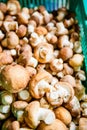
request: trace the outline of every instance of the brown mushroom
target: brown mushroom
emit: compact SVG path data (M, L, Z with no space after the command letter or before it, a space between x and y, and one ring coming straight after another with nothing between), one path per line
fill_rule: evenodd
M87 118L81 117L79 121L79 130L86 130L87 128Z
M42 43L44 44L39 44L34 50L34 55L37 60L41 63L47 63L51 62L51 61L53 57L53 46L52 45L47 43Z
M61 120L65 125L69 125L71 123L72 117L69 111L65 108L61 106L55 109L54 110L55 115L57 119Z
M20 38L24 37L26 35L27 31L27 27L25 25L21 25L18 27L17 34L19 37Z
M43 122L41 123L40 124L37 128L37 130L68 130L68 128L66 126L61 120L57 119L52 123L53 124L48 125Z
M25 109L24 115L25 121L29 127L34 129L39 125L41 120L45 122L45 123L49 125L50 124L55 120L55 115L53 111L49 109L40 107L40 103L37 101L32 101L32 102L28 104L28 105Z
M51 74L44 70L40 70L35 76L33 76L29 83L29 91L32 96L33 97L37 99L41 98L42 97L43 97L46 92L50 91L51 87L51 85L49 83L51 82L52 78Z
M65 61L69 59L73 56L73 50L69 47L62 47L64 48L60 49L59 53L59 57L63 59Z
M16 93L23 89L27 86L29 80L29 76L27 70L23 67L20 65L16 65L18 64L14 65L8 65L3 68L0 75L1 79L1 83L3 87L3 88L12 93Z

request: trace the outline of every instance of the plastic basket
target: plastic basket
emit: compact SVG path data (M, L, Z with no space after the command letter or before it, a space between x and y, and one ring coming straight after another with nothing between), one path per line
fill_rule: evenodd
M61 7L65 7L69 9L70 11L74 11L76 14L76 19L78 20L80 28L81 39L81 43L83 51L84 59L84 63L83 67L85 71L86 75L87 78L87 0L19 0L20 3L22 7L25 7L32 8L36 7L40 5L44 5L49 12L54 11L52 10L56 10ZM87 79L84 83L83 81L84 86L87 88ZM7 0L0 0L0 2L7 2Z

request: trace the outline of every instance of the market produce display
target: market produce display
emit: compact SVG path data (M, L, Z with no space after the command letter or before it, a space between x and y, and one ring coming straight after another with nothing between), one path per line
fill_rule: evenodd
M10 0L6 3L0 3L0 124L1 130L87 130L87 95L85 91L85 87L81 82L86 80L85 72L82 68L84 60L84 56L82 52L80 32L80 29L78 25L78 22L75 18L75 13L68 10L64 7L60 8L56 11L48 12L44 6L40 6L36 8L32 9L25 7L21 7L19 1L15 0Z

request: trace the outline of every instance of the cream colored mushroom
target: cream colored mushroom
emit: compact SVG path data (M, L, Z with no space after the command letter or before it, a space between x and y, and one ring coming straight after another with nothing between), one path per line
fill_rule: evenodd
M81 117L79 121L79 130L86 130L87 128L87 118Z
M60 57L59 59L53 59L51 63L50 64L50 68L52 71L57 73L58 72L62 71L63 69L63 61Z
M78 41L77 40L74 44L74 45L73 49L75 53L82 53L82 50L81 43Z
M73 68L82 66L84 58L83 59L83 55L79 54L74 54L72 58L69 59L69 62L70 66L74 67Z
M85 81L86 80L86 76L84 71L82 70L78 71L75 75L76 79L78 79L82 81Z
M43 15L37 11L36 11L31 15L31 19L35 21L37 21L35 22L39 25L42 25L44 22Z
M68 13L66 8L64 7L60 8L59 8L57 12L58 13L56 18L57 18L58 21L62 21L65 17L67 14Z
M1 29L0 31L0 42L4 37L5 35L2 31Z
M49 83L51 82L52 78L51 74L44 70L40 70L35 76L33 76L29 83L29 91L32 96L33 97L37 99L41 98L42 97L43 97L46 92L50 91L51 87L52 87Z
M64 75L72 75L74 72L73 68L68 65L68 63L64 63L63 66L63 71Z
M73 25L75 21L74 20L72 17L69 19L65 19L64 22L65 27L67 28Z
M55 36L52 32L48 32L50 33L47 33L46 38L48 42L48 43L55 44L57 43L57 39L58 41L56 34Z
M24 120L24 109L27 107L28 103L24 101L19 100L12 103L12 105L11 110L12 108L12 112L14 116L15 117L16 117L19 122L23 122Z
M29 13L29 9L25 7L23 7L21 11L22 12L20 12L16 15L18 15L18 23L27 25L28 23L28 21L30 17Z
M39 61L37 62L44 63L48 63L52 61L53 57L53 46L52 45L47 43L42 43L44 44L39 44L34 50L34 54L35 58Z
M34 47L38 46L38 45L46 42L46 38L42 35L38 35L36 32L32 32L34 33L31 33L30 38L29 40L32 47Z
M52 123L55 119L55 115L53 111L49 109L40 107L40 103L37 101L32 101L32 102L28 104L28 105L25 109L24 115L25 121L29 127L35 129L40 123L40 121L44 121L46 125L47 123L48 125Z
M61 120L57 119L52 123L53 124L48 125L43 122L41 123L40 124L37 128L37 130L68 130L68 128L66 126Z
M58 45L57 43L58 47L58 48L69 47L72 49L73 47L73 43L69 41L69 36L67 35L64 35L60 36L58 40Z
M28 34L29 34L33 33L37 24L36 23L34 20L29 20L28 27Z
M81 101L81 106L82 116L87 117L87 101L83 101L82 103Z
M71 123L72 117L69 111L65 108L61 106L55 109L54 110L55 115L57 119L61 120L65 125L69 125Z
M76 82L74 77L70 75L65 75L64 77L60 79L60 81L65 82L67 82L71 84L73 86L71 87L76 87Z
M18 28L18 22L14 21L4 21L3 24L4 29L8 32L11 31L16 31Z
M28 83L29 79L29 75L26 69L20 65L16 65L18 64L14 65L8 65L3 68L0 75L1 78L0 78L2 86L3 86L3 88L12 93L16 93L20 91L26 87Z
M70 111L71 115L75 117L79 116L81 111L80 110L80 103L77 97L75 96L74 96L71 101L66 104L65 107Z
M7 11L8 11L10 15L16 15L21 9L21 7L19 1L16 0L12 1L14 0L9 0L7 3Z
M58 82L58 84L57 82L53 88L52 88L51 92L47 92L46 95L48 101L51 105L55 106L59 106L63 104L63 103L67 103L71 101L70 100L73 98L74 94L74 91L71 85L72 84L70 84L66 82Z
M64 35L68 34L68 31L64 26L63 22L57 22L56 26L57 28L56 34L57 36Z
M54 33L55 35L57 28L53 22L49 22L46 26L46 27L49 33L50 31L53 35Z

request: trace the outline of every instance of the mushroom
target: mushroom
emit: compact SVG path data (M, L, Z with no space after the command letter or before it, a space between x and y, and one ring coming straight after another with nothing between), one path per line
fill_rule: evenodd
M51 87L51 85L49 83L51 82L52 78L51 74L43 69L44 70L40 70L35 76L33 76L29 83L29 91L32 96L33 97L37 99L39 99L44 96L45 93L49 91L50 91Z
M81 102L80 106L81 104L81 108L82 116L87 117L87 101L82 101L84 102Z
M32 50L30 45L26 44L24 44L20 49L21 54L20 52L19 56L17 60L17 63L23 65L24 66L28 66L30 59L32 56Z
M86 76L84 71L82 70L78 71L75 75L76 79L78 79L82 81L85 81L86 80Z
M73 47L73 43L69 41L69 39L68 35L64 35L60 36L58 40L58 45L57 43L58 47L58 48L69 47L72 49Z
M80 38L79 33L78 33L74 31L74 32L71 33L70 38L70 42L74 42L72 43L79 42L80 43L79 39L80 41Z
M30 80L34 75L36 75L37 71L35 68L28 66L26 66L26 69L29 75Z
M66 126L61 120L57 119L52 123L53 124L48 125L43 122L41 122L37 128L37 130L68 130L68 128Z
M63 61L60 57L59 59L53 59L51 63L50 64L50 68L52 71L57 73L58 72L62 71L63 69Z
M68 65L68 63L64 63L63 66L63 71L64 75L73 75L74 71L73 68Z
M13 62L13 59L9 50L4 50L4 51L0 53L0 66L10 64Z
M66 8L64 7L60 8L59 8L57 12L57 17L56 18L58 21L62 21L64 19L67 14L68 13Z
M69 65L73 67L73 68L77 67L81 67L83 63L83 61L84 59L82 54L74 54L69 60Z
M63 103L67 103L70 102L70 99L71 101L74 95L74 91L71 85L72 84L70 84L66 82L59 82L57 83L56 83L54 87L53 87L51 91L46 93L47 101L53 106L59 106L63 104Z
M20 129L20 125L18 121L15 121L11 122L8 128L8 130L19 130Z
M71 101L66 104L65 106L70 112L73 117L75 117L79 116L81 111L80 108L80 103L77 97L75 96L74 96Z
M31 33L29 41L32 47L34 47L38 46L38 45L46 42L46 38L42 35L38 35L36 32L32 32L34 33Z
M68 31L65 27L63 23L64 22L57 22L56 25L57 29L56 34L58 36L63 35L67 35L68 33Z
M7 9L7 5L5 3L1 2L0 3L0 10L4 13L6 13Z
M71 17L70 19L65 19L64 22L65 27L67 28L71 27L74 23L74 21L75 23L74 18Z
M0 9L0 21L3 21L4 19L4 15L2 11Z
M0 41L3 39L5 35L4 34L1 29L0 32Z
M43 16L40 12L36 11L32 13L34 14L31 15L31 20L32 20L36 21L37 25L42 25L44 22Z
M76 87L74 88L76 97L77 97L79 101L83 100L85 97L86 99L85 94L85 87L83 86L81 81L76 79Z
M69 130L77 130L77 128L76 124L72 121L69 126Z
M49 125L50 124L55 120L55 115L53 111L49 109L45 108L43 108L41 107L39 102L37 101L32 101L32 102L28 104L28 105L25 109L24 116L26 124L31 128L35 129L39 124L41 120L45 122L45 123Z
M11 110L12 108L12 112L14 116L15 117L16 117L19 122L24 122L24 110L27 106L29 104L25 101L18 100L18 101L13 102L12 105Z
M57 30L57 28L53 22L52 21L50 22L46 25L46 27L48 31L49 32L53 34L55 34Z
M16 64L14 65L8 65L4 67L1 71L0 77L1 83L4 89L12 93L16 93L22 90L27 86L29 79L29 75L27 71L23 66Z
M16 47L19 43L19 39L16 33L12 31L11 31L7 33L6 42L7 45L6 46L7 48L12 49ZM2 42L3 42L3 41L2 40Z
M48 42L49 43L53 44L53 45L57 43L57 36L55 35L51 32L49 32L48 34L47 32L46 38Z
M14 0L9 0L7 3L7 11L8 11L10 15L17 15L18 12L20 12L21 8L19 1L16 0L12 1Z
M22 12L17 13L18 22L19 24L23 24L27 25L30 17L28 8L24 7L23 7L21 11Z
M18 23L15 21L4 21L3 24L4 29L8 32L11 31L16 31L18 28Z
M26 35L27 31L27 27L26 26L21 24L18 28L17 33L17 34L19 37L20 38L24 37Z
M65 125L69 125L71 123L72 117L69 111L65 108L61 106L55 109L54 110L55 115L57 119L61 120Z
M71 87L76 87L76 82L74 77L70 75L65 75L64 77L60 79L60 81L65 82L67 82L71 84L73 86Z
M29 20L28 27L28 34L29 34L33 33L37 24L36 25L36 21L32 20Z
M82 49L80 41L76 41L74 44L74 45L73 49L75 53L82 53Z
M15 96L9 92L4 90L3 89L0 93L0 104L4 105L8 105L13 104L11 103L15 100Z
M46 28L42 26L39 26L35 28L35 32L39 35L46 35L47 33L47 29Z
M87 118L81 117L79 120L79 130L86 130L87 128Z
M53 16L50 12L49 14L45 7L41 5L42 6L39 6L38 10L39 10L42 15L43 13L45 25L46 24L50 22L51 19L52 21Z
M69 47L62 47L64 48L60 49L59 54L59 58L62 58L64 60L62 61L67 61L67 60L72 58L73 54L73 50Z
M52 61L53 57L53 46L52 45L47 43L42 43L44 44L40 44L37 46L36 47L34 50L34 54L35 58L39 61L37 62L44 63L48 63Z

